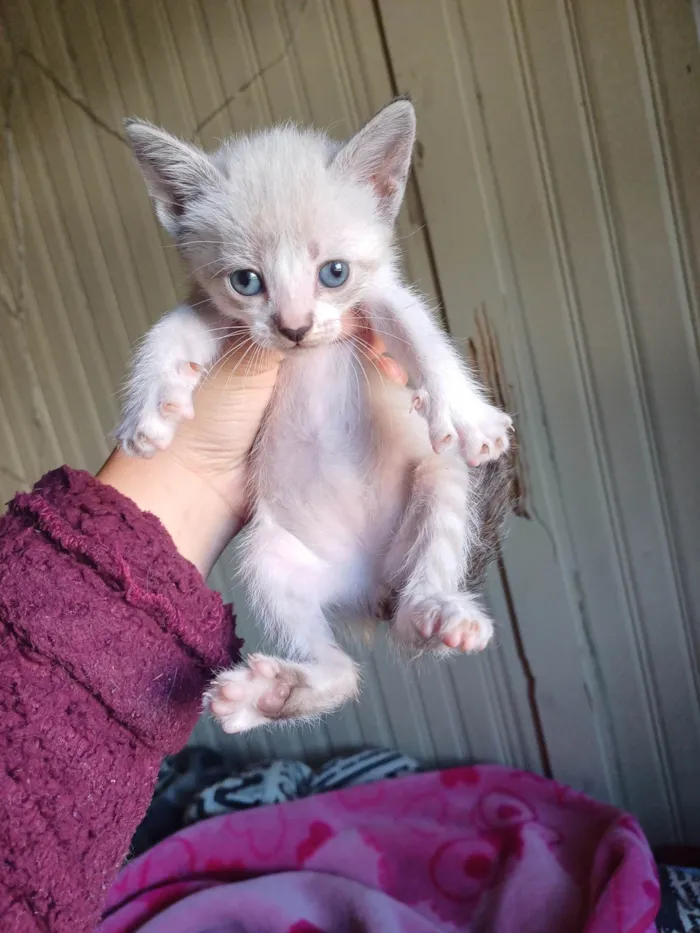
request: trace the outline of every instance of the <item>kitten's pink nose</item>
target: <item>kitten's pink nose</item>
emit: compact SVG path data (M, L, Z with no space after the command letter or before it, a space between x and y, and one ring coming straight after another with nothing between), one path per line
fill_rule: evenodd
M278 324L278 329L280 333L294 343L300 344L307 333L311 330L312 325L311 321L304 326L296 328L290 328Z

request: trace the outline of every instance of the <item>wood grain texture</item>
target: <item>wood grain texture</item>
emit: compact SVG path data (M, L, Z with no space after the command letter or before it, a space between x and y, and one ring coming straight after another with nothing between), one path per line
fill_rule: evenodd
M203 718L194 738L227 748L242 761L277 756L319 759L368 745L394 745L430 766L470 760L498 761L543 772L634 810L655 842L700 842L700 810L695 803L700 770L700 483L700 317L698 294L700 256L700 56L692 6L682 0L434 0L4 0L0 14L0 486L4 499L61 461L95 470L107 452L130 346L185 290L184 272L157 224L120 127L126 115L146 117L203 144L277 120L295 119L347 134L396 92L411 92L420 118L416 168L399 226L409 274L432 299L441 299L451 333L517 417L519 507L486 590L499 625L495 646L481 657L408 669L392 661L383 644L366 657L362 700L315 727L227 738ZM256 628L235 585L235 554L227 554L213 573L213 584L236 599L249 649L257 647Z

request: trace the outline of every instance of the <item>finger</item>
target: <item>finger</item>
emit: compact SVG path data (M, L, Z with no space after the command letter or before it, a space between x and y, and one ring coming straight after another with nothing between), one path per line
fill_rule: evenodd
M407 375L398 362L386 354L386 348L383 338L373 329L365 314L357 315L357 336L364 344L366 353L378 367L381 373L390 380L404 386L407 384Z
M369 326L366 330L365 338L367 342L376 354L380 356L386 352L386 349L383 338L372 329Z
M391 381L404 386L407 384L408 378L405 371L398 362L391 357L386 355L377 356L377 364L384 375Z
M369 321L365 315L359 315L357 318L357 328L356 333L358 338L377 355L382 355L385 351L385 346L382 338L372 327Z
M221 355L221 364L213 364L216 369L227 376L234 374L238 377L251 377L277 370L283 357L281 353L275 350L260 347L254 344L252 340L233 340L228 343Z

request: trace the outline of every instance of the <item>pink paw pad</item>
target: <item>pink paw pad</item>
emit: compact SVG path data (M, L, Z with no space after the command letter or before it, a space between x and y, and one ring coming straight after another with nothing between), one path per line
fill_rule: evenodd
M460 593L453 596L439 596L425 598L405 611L403 624L412 625L415 633L426 643L426 647L439 650L444 648L465 653L477 652L485 648L493 634L493 623L474 598L468 594Z

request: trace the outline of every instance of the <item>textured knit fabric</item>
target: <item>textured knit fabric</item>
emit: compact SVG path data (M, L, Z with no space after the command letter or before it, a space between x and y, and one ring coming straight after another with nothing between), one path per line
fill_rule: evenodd
M93 929L109 886L127 854L130 840L148 805L162 757L184 745L200 708L202 693L212 670L226 664L240 647L234 636L231 608L205 586L196 568L180 556L161 523L117 492L85 473L63 468L46 475L31 492L17 495L0 521L0 731L3 752L0 770L0 930L4 933L39 931L85 933Z

